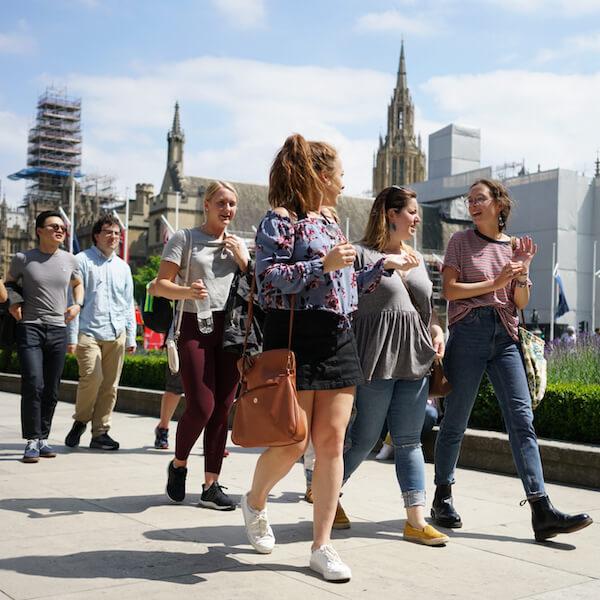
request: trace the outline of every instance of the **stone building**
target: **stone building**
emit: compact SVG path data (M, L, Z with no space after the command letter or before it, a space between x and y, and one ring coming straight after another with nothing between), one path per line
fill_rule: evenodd
M387 125L387 132L384 139L379 135L379 146L374 158L373 175L373 195L375 196L383 189L391 185L410 185L415 182L419 182L425 180L425 155L421 147L421 137L415 138L414 127L414 107L408 86L403 42L402 42L396 85L388 108Z

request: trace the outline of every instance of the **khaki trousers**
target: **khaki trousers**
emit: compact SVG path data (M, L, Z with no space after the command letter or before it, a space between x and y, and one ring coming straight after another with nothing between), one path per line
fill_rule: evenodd
M76 354L79 370L79 383L77 391L74 419L83 423L92 422L92 438L110 430L112 412L116 403L118 382L121 374L125 351L126 335L124 331L116 340L106 341L98 340L86 334L79 334Z

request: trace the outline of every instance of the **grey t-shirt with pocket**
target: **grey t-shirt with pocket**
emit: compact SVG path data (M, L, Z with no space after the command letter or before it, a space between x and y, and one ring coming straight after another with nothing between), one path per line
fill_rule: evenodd
M23 287L23 323L52 325L62 327L66 327L64 314L67 308L69 286L72 279L81 279L78 264L75 256L63 250L59 249L52 254L43 253L37 247L28 251L15 254L9 268L9 274Z
M212 311L219 311L224 309L234 275L237 269L237 264L229 252L224 252L224 242L216 239L197 228L187 230L179 230L169 239L162 253L162 259L176 264L180 267L178 284L184 285L188 245L186 232L190 231L192 235L192 251L189 275L187 285L198 279L202 279L208 291ZM184 312L197 313L195 302L186 299L184 306Z

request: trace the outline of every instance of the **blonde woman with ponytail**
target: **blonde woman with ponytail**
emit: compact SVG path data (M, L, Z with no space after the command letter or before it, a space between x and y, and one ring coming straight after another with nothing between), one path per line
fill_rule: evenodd
M334 218L320 213L322 205L334 205L343 188L342 164L334 148L324 143L309 143L301 135L295 134L287 139L275 158L270 172L269 201L271 208L260 223L256 238L256 275L259 303L266 313L263 349L286 348L292 294L295 308L292 348L296 355L299 402L306 413L316 457L316 464L312 482L314 506L313 543L311 548L310 567L328 580L342 582L351 579L351 570L340 558L330 543L330 533L338 502L343 466L342 457L344 436L352 407L355 387L363 379L350 322L350 314L356 309L359 293L375 289L386 270L400 267L398 257L386 257L358 272L354 271L355 249L345 238ZM287 474L306 448L307 440L294 445L267 449L258 460L250 490L241 500L248 540L259 553L272 553L275 541L266 510L267 497L273 486Z

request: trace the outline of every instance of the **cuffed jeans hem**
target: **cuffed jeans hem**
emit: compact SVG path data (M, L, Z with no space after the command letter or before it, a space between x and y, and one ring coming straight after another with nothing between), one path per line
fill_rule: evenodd
M402 496L404 501L404 507L408 508L416 506L426 506L426 494L425 490L410 490L405 492L402 492Z

